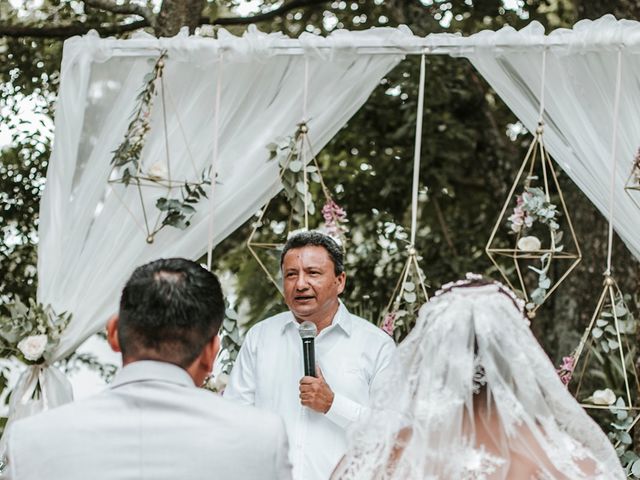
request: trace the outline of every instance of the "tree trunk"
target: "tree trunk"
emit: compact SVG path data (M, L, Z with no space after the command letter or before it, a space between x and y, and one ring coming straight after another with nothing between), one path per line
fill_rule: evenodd
M183 26L187 26L191 35L199 25L204 5L204 0L164 0L157 18L157 22L155 28L155 33L157 37L170 37L176 35Z

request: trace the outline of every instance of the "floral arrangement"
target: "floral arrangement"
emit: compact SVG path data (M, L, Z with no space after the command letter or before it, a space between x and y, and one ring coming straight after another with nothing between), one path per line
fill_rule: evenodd
M0 358L13 357L28 365L40 364L50 360L50 355L59 343L61 335L71 319L71 314L64 312L58 315L49 305L44 306L30 299L28 307L18 299L7 306L8 315L0 315Z
M324 232L331 237L342 241L348 231L348 227L346 225L348 222L346 210L341 207L332 199L328 197L324 206L323 207L321 212L324 220Z
M156 201L156 208L165 214L160 225L152 234L157 233L163 226L170 226L181 229L186 229L190 224L190 219L196 212L195 205L203 198L208 198L207 194L203 187L211 184L210 174L211 168L209 167L202 173L200 182L194 183L184 182L181 186L181 199L162 197Z
M399 341L407 335L415 323L420 308L423 303L427 301L421 293L423 288L415 283L410 275L407 277L396 296L392 307L386 311L379 327L397 341Z
M508 222L511 233L521 236L517 243L517 250L524 252L539 252L543 246L540 239L533 235L527 235L537 222L547 226L551 237L551 251L556 252L562 251L563 247L560 243L563 237L563 233L557 220L560 215L557 206L548 200L544 191L538 187L525 186L523 193L516 196L516 203L512 215L508 217ZM551 252L545 252L540 259L541 264L540 268L529 266L528 268L536 273L538 277L537 286L530 295L531 301L526 306L527 310L532 310L543 302L551 285L551 281L547 275L551 262ZM538 178L534 176L527 177L527 183Z
M575 353L571 355L563 357L561 366L556 370L561 380L564 385L568 385L572 378L575 367L576 362Z
M596 320L594 328L591 331L591 336L601 351L607 354L612 350L617 350L620 346L618 342L618 337L615 325L615 319L616 317L620 335L633 335L636 330L636 323L631 313L627 307L625 299L621 292L616 289L614 298L615 304L608 302L606 306L601 309L599 316Z
M511 230L515 233L523 233L530 229L536 221L540 222L547 225L554 236L555 244L560 241L559 225L556 220L559 214L556 205L547 200L545 193L541 188L527 186L522 194L516 196L516 206L508 220ZM537 179L537 177L527 177L528 181Z
M214 376L209 377L202 387L217 393L222 393L226 387L232 369L240 349L242 342L238 322L238 315L232 308L227 305L225 312L225 317L222 324L220 333L221 339L221 352L219 359L221 366L220 372Z
M304 142L307 131L307 125L303 123L298 126L294 137L280 138L266 146L270 154L269 160L277 160L280 167L280 175L286 197L291 206L293 217L299 224L303 224L306 205L306 214L314 215L316 211L312 196L309 190L309 181L320 184L321 178L315 165L304 165L303 161L299 159L301 150L305 148ZM305 174L307 179L305 182Z
M605 405L609 405L609 412L615 416L614 421L608 423L610 427L607 435L609 439L616 448L616 452L627 475L627 478L640 479L640 457L632 448L633 441L629 431L633 427L634 417L629 414L624 400L621 396L616 399L615 395L609 388Z

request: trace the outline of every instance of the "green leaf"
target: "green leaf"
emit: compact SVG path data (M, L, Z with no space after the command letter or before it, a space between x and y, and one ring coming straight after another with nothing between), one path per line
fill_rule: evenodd
M408 303L414 303L417 299L417 295L413 292L405 292L403 295L404 300Z
M609 324L607 320L599 319L597 320L596 321L596 325L599 327L603 327Z
M601 337L603 334L603 330L597 327L596 327L592 329L592 336L597 339Z

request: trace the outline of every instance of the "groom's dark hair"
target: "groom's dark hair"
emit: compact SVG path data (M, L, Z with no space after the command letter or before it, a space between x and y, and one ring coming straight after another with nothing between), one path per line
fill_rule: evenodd
M216 276L193 261L179 258L157 260L136 268L123 290L120 302L118 329L118 338L123 357L138 360L156 360L169 362L185 368L192 364L207 343L217 334L224 316L225 306L220 284Z

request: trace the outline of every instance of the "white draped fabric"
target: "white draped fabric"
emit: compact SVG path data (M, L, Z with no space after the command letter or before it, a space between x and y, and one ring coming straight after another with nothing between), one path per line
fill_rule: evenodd
M632 169L634 157L640 146L640 120L637 113L640 109L640 22L617 20L611 15L595 21L584 20L575 24L572 30L558 29L545 36L543 27L535 21L519 32L507 26L496 32L484 31L464 39L448 37L447 43L460 46L459 54L467 57L530 132L535 130L539 112L543 47L547 48L544 102L545 144L553 158L605 216L609 214L612 165L611 159L614 103L618 51L622 52L621 100L618 120L614 196L614 228L634 255L640 259L640 237L637 233L640 222L640 211L623 189Z
M293 136L302 117L306 62L309 70L306 109L310 138L316 151L326 144L366 100L383 76L400 61L403 55L357 55L352 47L403 43L410 34L406 29L381 28L363 32L339 32L326 38L305 34L295 41L278 34L265 34L252 29L240 38L221 30L218 40L184 35L159 40L143 33L130 40L102 39L93 34L65 41L55 122L55 142L47 175L47 185L41 205L38 262L38 302L52 305L57 312L69 311L74 315L54 355L53 362L72 353L83 341L103 327L108 317L116 312L120 289L134 268L154 258L180 256L196 259L206 252L209 240L209 219L212 206L214 246L244 222L281 188L277 161L269 162L267 145L279 137ZM162 103L157 95L151 117L151 128L141 159L144 169L165 158L167 144L173 178L196 180L202 170L212 163L214 155L216 109L219 135L217 173L213 204L204 198L186 231L166 226L149 245L141 225L142 217L141 203L136 186L108 185L113 152L122 142L144 82L161 50L168 50L164 76L167 126L163 124ZM72 399L65 378L48 367L32 367L18 380L11 409L13 418L31 413L35 404L29 402L39 377L46 387L46 401L36 410ZM143 191L146 210L152 212L159 193L152 188ZM294 55L279 55L275 46L285 44L300 51ZM217 78L221 78L219 110L215 104Z

